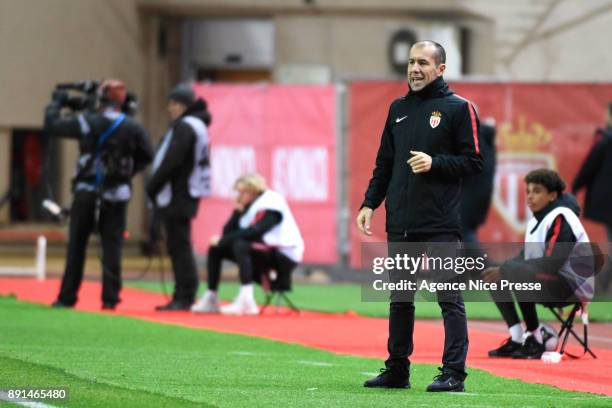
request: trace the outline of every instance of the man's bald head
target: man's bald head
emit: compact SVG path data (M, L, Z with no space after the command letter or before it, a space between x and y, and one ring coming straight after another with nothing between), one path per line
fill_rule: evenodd
M433 55L436 65L445 64L446 62L446 53L444 48L438 43L434 41L428 40L419 41L414 43L412 47L434 47L434 55Z
M411 46L407 69L408 83L412 92L419 92L436 79L442 76L446 68L445 61L446 57L444 49L440 44L432 41L420 41Z

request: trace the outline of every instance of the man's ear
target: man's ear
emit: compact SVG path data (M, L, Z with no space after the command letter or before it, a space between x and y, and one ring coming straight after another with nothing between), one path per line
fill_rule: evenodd
M442 76L446 68L446 64L444 63L442 63L438 65L439 76Z

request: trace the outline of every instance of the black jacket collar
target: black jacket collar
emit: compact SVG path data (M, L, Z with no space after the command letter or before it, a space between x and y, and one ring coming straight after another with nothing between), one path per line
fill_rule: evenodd
M566 207L573 211L578 217L581 210L576 198L573 194L565 192L561 194L556 200L550 203L545 207L541 210L533 214L539 223L546 215L556 208L561 206Z
M419 91L414 91L409 88L408 97L414 96L423 99L428 99L433 97L437 97L452 94L447 84L444 80L442 76L440 76Z
M549 213L560 205L560 199L556 199L548 204L548 205L541 210L537 212L533 213L534 216L538 222L538 223Z
M181 121L184 117L188 116L192 116L196 117L204 122L208 126L211 121L211 116L207 109L207 103L202 99L197 99L193 104L189 106L181 116L171 123L172 127Z
M536 225L534 226L530 232L531 233L535 232L546 215L550 213L552 210L560 206L561 202L560 198L555 199L557 200L551 202L545 207L541 210L537 212L533 213L533 214L537 221Z

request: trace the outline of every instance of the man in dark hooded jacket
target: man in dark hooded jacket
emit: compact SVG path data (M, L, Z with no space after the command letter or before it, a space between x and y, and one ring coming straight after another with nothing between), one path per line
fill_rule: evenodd
M612 242L612 209L610 205L612 201L612 189L610 180L612 179L612 102L608 106L605 128L596 129L595 136L595 141L573 183L572 190L575 194L583 188L587 188L584 208L585 217L601 224L606 228L608 243ZM612 280L612 263L609 258L607 264L598 276L601 290L606 292Z
M409 89L408 95L392 101L383 131L374 169L360 210L356 220L357 226L365 235L371 235L371 224L374 211L385 201L387 238L390 257L395 255L416 257L422 254L421 249L409 244L420 243L430 257L441 256L440 252L453 252L460 240L460 207L462 178L482 171L482 161L478 141L478 117L471 103L451 91L443 78L446 65L446 52L441 45L432 41L419 41L411 46L407 70ZM389 318L388 356L384 368L378 376L364 382L364 387L409 388L410 364L409 358L413 351L413 338L415 309L413 292L391 291ZM432 392L464 392L465 364L468 347L467 319L461 293L457 291L438 291L437 295L444 322L445 341L440 372L426 390ZM402 270L389 270L389 280L395 283L404 279ZM450 270L450 276L439 276L452 281L459 275Z
M460 210L461 218L461 226L463 238L463 242L470 243L478 243L477 230L479 226L485 223L490 206L494 187L494 179L496 163L496 154L495 141L496 129L491 121L484 120L480 125L479 132L479 145L483 161L483 168L481 173L475 174L465 178L463 181L463 191Z
M145 189L156 209L156 214L162 218L166 236L167 249L171 259L175 282L175 288L172 300L168 304L155 308L159 310L189 310L195 299L198 285L197 270L191 242L191 220L196 215L200 198L210 195L210 179L209 142L207 128L211 120L211 116L203 99L196 100L194 90L187 84L179 84L169 94L168 110L172 120L169 129L159 143L153 163L153 171Z

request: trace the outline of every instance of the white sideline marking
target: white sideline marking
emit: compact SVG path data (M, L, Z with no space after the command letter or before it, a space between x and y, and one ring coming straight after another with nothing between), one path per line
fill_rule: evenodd
M516 394L504 393L489 393L481 394L483 393L465 392L453 392L448 394L454 395L473 396L479 396L502 397L516 397ZM612 401L612 396L598 395L592 395L584 397L580 396L554 396L554 398L560 398L568 400L578 400L601 399L611 399ZM540 398L543 396L540 394L520 394L520 396L532 398ZM361 372L359 373L365 376L375 376L379 374L374 372ZM574 392L581 392L579 391L571 391Z
M325 362L312 361L306 360L298 360L297 363L308 365L316 366L329 367L334 366L334 364Z
M235 351L228 354L230 354L242 356L256 356L260 354L260 353L245 351Z
M315 387L316 388L308 388L307 391L314 391L319 389Z
M21 398L17 399L13 398L9 398L7 392L0 391L0 399L7 402L18 405L33 408L57 408L56 406L50 405L40 402Z
M299 364L314 366L325 367L330 367L335 366L335 364L326 362L306 360L297 360L296 362ZM233 351L228 354L230 354L240 356L259 356L264 355L264 353L260 353L247 351Z

